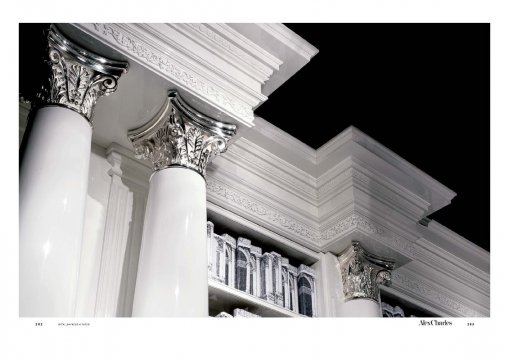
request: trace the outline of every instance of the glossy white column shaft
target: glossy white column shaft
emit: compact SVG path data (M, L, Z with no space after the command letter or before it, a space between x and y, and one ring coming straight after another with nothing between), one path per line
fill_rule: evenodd
M20 169L20 240L19 244L20 274L19 280L20 288L20 316L48 317L55 316L61 317L74 316L84 217L87 191L92 129L86 119L75 111L57 106L47 106L37 111Z
M339 316L344 317L382 317L379 303L376 303L375 301L367 299L354 299L346 302L340 305L340 312Z
M208 297L206 213L206 185L204 179L197 172L184 168L167 168L154 173L151 177L145 218L133 307L133 316L144 317L208 316Z

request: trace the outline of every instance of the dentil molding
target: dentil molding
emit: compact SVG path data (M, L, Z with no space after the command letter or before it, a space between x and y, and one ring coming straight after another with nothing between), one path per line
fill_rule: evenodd
M153 164L155 172L171 167L184 167L195 171L205 178L205 169L210 159L222 152L226 151L228 141L236 132L236 125L220 122L201 114L184 102L176 91L170 91L167 100L162 108L151 121L140 127L129 131L128 136L133 144L137 158L150 160Z

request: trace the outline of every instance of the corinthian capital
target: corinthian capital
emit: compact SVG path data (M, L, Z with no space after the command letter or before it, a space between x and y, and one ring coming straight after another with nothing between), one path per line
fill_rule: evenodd
M382 258L369 253L360 246L359 242L354 241L351 246L339 258L340 267L345 301L356 299L368 299L379 302L379 284L388 286L391 282L391 274L390 270L394 269L394 261Z
M127 72L128 66L127 62L111 60L103 57L84 49L67 39L55 26L51 25L48 36L49 54L49 64L51 68L51 74L49 80L49 86L44 87L40 98L45 104L58 105L69 108L85 116L90 124L94 106L98 98L104 95L108 95L117 89L117 81L121 74Z
M137 158L148 159L153 163L155 172L170 167L185 167L196 171L205 178L205 169L209 161L219 153L226 151L228 141L236 133L236 125L220 122L199 113L184 102L176 91L170 91L165 103L161 109L152 120L139 128L129 131L128 136L133 144Z

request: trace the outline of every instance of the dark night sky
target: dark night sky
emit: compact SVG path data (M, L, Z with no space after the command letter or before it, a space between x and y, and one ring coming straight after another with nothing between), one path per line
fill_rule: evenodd
M490 99L490 24L284 24L319 49L319 53L293 77L272 94L267 101L256 110L257 114L312 147L317 148L352 124L457 193L451 204L431 215L433 219L489 251L490 247L490 165L489 161Z

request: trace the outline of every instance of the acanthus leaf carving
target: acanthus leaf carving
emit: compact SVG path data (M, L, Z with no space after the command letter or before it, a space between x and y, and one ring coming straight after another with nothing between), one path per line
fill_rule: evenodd
M128 66L127 62L119 62L101 57L81 48L65 38L55 26L51 25L48 35L49 50L48 55L49 59L48 63L51 69L48 85L43 87L38 96L38 102L47 105L60 105L71 109L85 116L90 124L94 107L98 98L113 93L117 87L117 81L121 74L127 71Z
M357 299L369 299L379 303L379 285L389 286L391 282L391 271L394 267L394 260L386 259L370 254L364 250L358 242L354 241L352 244L339 258L344 297L346 301Z
M135 157L152 161L155 171L175 166L184 167L196 171L205 178L205 170L208 163L211 158L226 150L228 140L235 134L236 126L231 124L222 123L198 113L183 101L176 91L170 91L168 98L160 111L151 121L139 128L129 131L129 137L135 149Z

